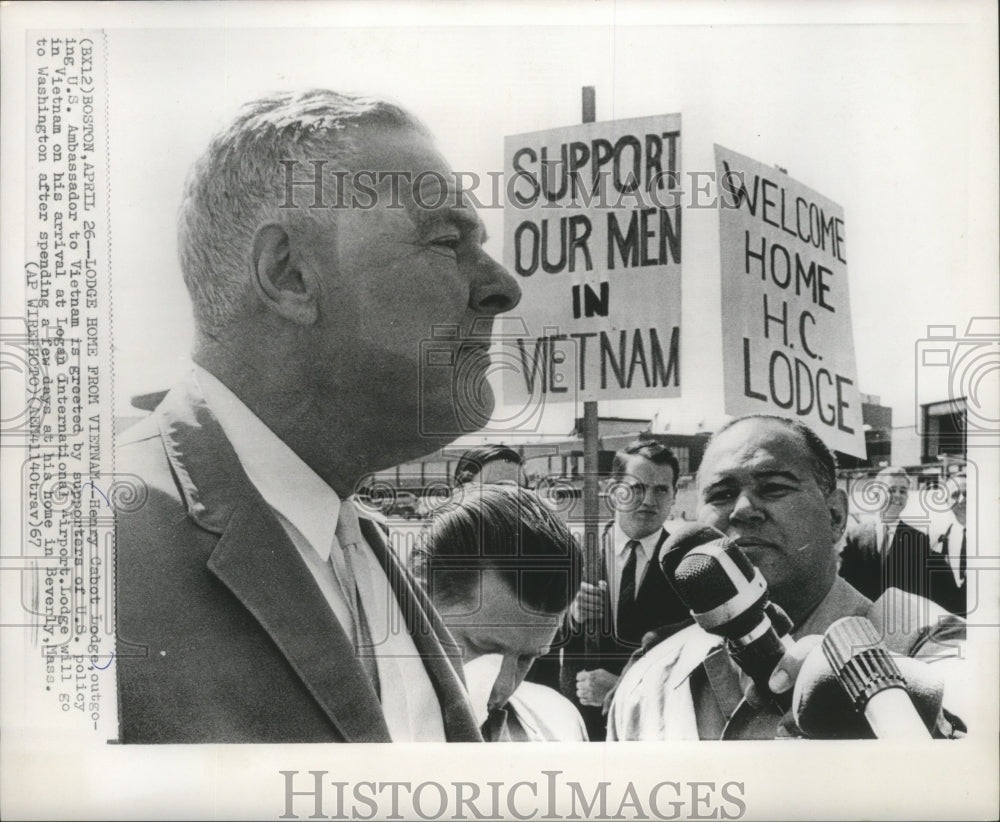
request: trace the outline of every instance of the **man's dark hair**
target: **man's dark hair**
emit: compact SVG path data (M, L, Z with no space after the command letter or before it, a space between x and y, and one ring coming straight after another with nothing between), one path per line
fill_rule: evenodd
M616 481L625 475L628 460L633 456L642 456L657 465L669 465L672 470L672 487L676 490L679 474L679 462L671 450L657 441L653 440L637 440L615 453L612 463L611 478Z
M751 420L765 420L778 423L800 435L808 448L810 462L815 480L822 491L827 495L836 489L836 457L817 434L808 426L800 421L774 415L755 414L738 417L726 423L717 430L708 441L705 452L711 447L716 438L737 424Z
M460 458L454 473L454 480L457 485L468 483L478 475L487 464L496 461L503 461L512 463L519 466L523 464L522 456L508 446L496 444L488 444L483 446L467 450Z
M476 599L478 587L484 571L494 571L508 584L525 610L548 614L558 614L567 608L580 587L582 576L582 552L566 525L531 491L512 485L487 485L480 488L464 487L458 490L454 498L437 509L425 525L418 545L414 547L409 560L410 568L436 604L452 604Z

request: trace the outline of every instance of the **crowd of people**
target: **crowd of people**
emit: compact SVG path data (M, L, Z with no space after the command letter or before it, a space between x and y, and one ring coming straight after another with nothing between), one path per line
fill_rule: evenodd
M125 743L599 740L865 735L852 707L802 684L821 656L816 640L840 616L864 615L882 632L908 680L919 684L921 717L936 736L960 736L966 714L960 663L966 601L965 480L951 480L954 522L934 541L899 520L901 487L874 520L852 520L836 482L834 457L813 431L798 422L763 416L736 419L713 435L698 471L699 521L742 548L792 622L792 640L770 679L773 693L796 692L796 711L779 711L748 688L725 643L694 622L672 586L665 547L679 464L669 450L654 442L638 442L616 455L613 468L615 515L602 531L599 568L585 568L580 548L561 519L527 488L517 452L500 446L465 455L454 477L464 491L435 511L406 563L389 548L382 528L358 512L350 497L360 477L433 452L465 431L470 411L454 404L474 386L485 423L491 407L482 334L521 299L517 282L483 250L484 230L476 214L451 186L454 176L423 124L394 104L327 91L281 94L250 103L210 145L187 181L180 218L180 261L195 316L194 370L119 442L118 469L141 477L149 489L147 505L118 517L116 565L120 737ZM372 170L378 196L366 209L289 207L285 164L321 159L343 171ZM453 370L421 368L421 343L440 326L455 328ZM424 177L437 196L392 188L395 173Z

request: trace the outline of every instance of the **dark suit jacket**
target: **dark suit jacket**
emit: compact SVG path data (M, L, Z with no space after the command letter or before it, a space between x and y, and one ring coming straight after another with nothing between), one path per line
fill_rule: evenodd
M125 435L115 470L136 475L146 483L149 499L134 512L118 514L116 548L117 630L117 667L121 740L125 743L391 741L377 696L354 654L353 646L279 522L244 473L234 452L193 381L172 389L154 413ZM461 654L430 603L386 547L378 527L362 519L362 532L386 572L439 699L448 741L481 741L460 677Z
M967 597L967 578L960 584L956 583L946 555L950 550L957 557L961 549L962 531L957 521L953 521L939 539L935 550L931 551L932 574L931 581L931 598L945 609L960 616L966 616L968 608ZM967 547L967 556L971 554Z
M661 535L636 592L636 604L639 613L643 615L642 632L653 630L665 625L690 619L690 615L674 592L663 573L660 564L662 545L670 534L661 528ZM613 630L613 624L608 569L613 566L612 552L615 546L611 545L614 529L612 521L606 525L602 534L602 550L601 579L609 584L608 593L604 598L598 658L587 660L586 669L602 668L614 674L619 674L630 657L641 646L639 641L629 642L617 636ZM565 646L564 657L579 655L583 650L584 631L582 626L572 625L573 640Z
M881 525L877 518L866 518L850 522L841 556L840 576L865 596L873 601L878 599L887 588L892 587L927 598L931 598L932 562L928 536L902 521L898 523L890 546L883 554L878 551L877 532Z
M604 712L599 708L581 705L577 699L575 680L578 670L604 669L615 675L620 674L631 656L639 647L641 643L626 641L614 634L610 590L604 598L597 657L585 656L585 626L575 624L567 614L565 630L568 635L563 646L560 690L578 707L586 722L591 741L599 741L605 739ZM662 547L669 534L661 528L661 536L636 591L636 602L639 613L643 615L642 631L651 631L669 625L688 624L691 618L663 574L660 563ZM614 533L614 521L606 524L602 532L601 569L600 579L611 585L608 570L613 564L611 541Z

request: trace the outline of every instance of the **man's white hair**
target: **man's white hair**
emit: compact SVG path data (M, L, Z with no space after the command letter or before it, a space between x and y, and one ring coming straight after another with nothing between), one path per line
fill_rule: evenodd
M323 180L331 184L326 204L331 206L335 193L331 172L355 170L372 135L363 133L366 128L410 128L428 137L425 127L404 109L385 101L321 89L277 94L245 104L231 124L213 138L204 155L195 163L187 179L179 215L178 242L181 270L192 301L197 329L210 334L221 333L244 312L251 293L250 256L254 233L267 221L288 224L296 220L330 220L330 210L308 208L313 202L313 193L303 188L296 192L297 208L280 208L286 201L286 170L281 160L300 161L293 167L295 180L314 178L313 160L326 160Z

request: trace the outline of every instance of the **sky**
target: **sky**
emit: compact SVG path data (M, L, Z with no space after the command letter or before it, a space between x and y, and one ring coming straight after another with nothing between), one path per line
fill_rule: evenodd
M869 23L795 24L785 12L734 25L715 12L713 25L699 25L693 14L659 15L660 24L637 24L629 15L563 14L554 18L569 24L532 26L532 4L514 5L506 25L296 26L269 28L139 28L109 29L111 187L118 411L132 394L166 388L184 370L192 326L175 254L175 217L186 170L241 102L277 89L323 86L391 97L427 123L452 168L485 173L502 170L504 136L579 123L581 85L596 87L597 121L680 112L684 171L713 168L713 143L787 170L790 176L844 207L847 234L849 290L859 389L893 408L895 426L913 424L916 403L942 399L951 391L937 370L914 373L918 348L930 325L955 326L960 339L974 315L997 315L995 199L987 192L996 175L994 77L980 69L988 52L972 27L950 22L945 11L917 15L905 26L879 17ZM715 382L721 369L716 242L694 220L685 223L682 324L682 399L656 403L601 403L601 415L656 417L660 428L674 420L676 432L719 414ZM579 408L548 407L538 432L567 433ZM503 259L503 214L499 208L481 213L490 235L486 250Z

